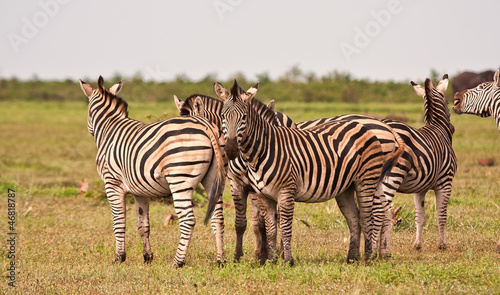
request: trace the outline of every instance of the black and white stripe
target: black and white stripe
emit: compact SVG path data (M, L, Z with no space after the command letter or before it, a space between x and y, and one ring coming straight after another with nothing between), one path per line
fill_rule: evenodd
M500 132L500 70L495 72L494 77L494 81L483 83L474 88L455 93L453 110L458 114L466 113L467 114L473 114L482 117L494 116L493 117Z
M440 249L446 249L445 229L447 217L447 206L452 188L452 183L457 167L457 160L452 145L452 136L454 132L454 128L450 121L450 114L444 93L448 85L448 75L445 75L435 88L430 79L426 79L424 87L411 82L417 94L424 98L424 126L418 129L403 123L387 119L383 121L398 133L405 142L405 152L398 164L394 165L384 181L388 184L383 192L388 201L392 201L396 192L413 194L416 213L415 220L417 230L414 245L415 249L420 249L422 242L422 232L425 219L425 195L428 190L434 190L436 197L436 207Z
M97 89L93 89L90 85L80 80L81 88L89 100L88 115L88 131L94 136L97 146L97 171L104 182L113 217L113 226L116 242L115 262L124 262L126 257L125 244L125 230L126 220L125 197L128 192L134 196L137 216L137 227L143 243L145 263L153 260L149 239L150 230L149 221L149 198L173 196L174 205L179 221L181 236L174 262L176 266L184 265L191 236L196 222L192 206L192 195L197 185L201 182L209 194L209 206L205 220L205 224L211 216L213 232L216 236L218 262L223 261L223 237L224 227L222 211L222 194L225 182L225 161L222 148L219 143L223 143L222 134L206 119L199 117L179 117L150 124L144 123L128 118L127 103L117 96L123 81L112 86L108 91L105 87L103 78L99 77Z
M240 94L238 90L239 86L235 83L230 94L219 83L214 86L217 96L225 102L222 113L224 130L227 146L231 141L235 141L247 166L249 179L254 190L261 192L265 197L260 199L260 211L265 219L270 259L276 259L276 227L275 223L276 205L279 205L280 227L285 261L293 263L291 248L291 224L295 202L323 202L350 190L356 190L360 215L360 225L368 242L365 248L368 258L372 251L378 253L378 241L382 223L385 218L385 210L380 199L376 198L377 186L385 160L380 143L370 130L361 124L354 122L338 121L305 130L273 125L262 118L262 114L256 112L251 102L257 90L257 85L251 88L248 92ZM350 252L347 259L357 259L352 257Z
M263 221L258 218L257 196L248 181L247 170L240 158L230 162L229 176L234 198L236 210L235 224L237 237L235 257L237 261L243 254L242 249L242 238L247 226L246 215L246 205L247 195L250 193L252 209L252 223L255 238L255 253L264 263L267 258L267 250L264 244L266 239ZM394 152L401 146L400 151L404 150L404 141L386 124L372 117L354 114L320 119L295 124L289 117L282 113L275 111L276 121L271 123L286 127L306 129L336 121L355 121L362 124L367 128L372 131L381 143L383 152L387 159L391 158ZM222 101L204 95L196 94L189 97L182 101L174 97L177 106L181 114L188 115L204 115L221 128L221 112L223 105ZM335 198L340 208L347 221L352 234L350 251L356 258L359 254L359 245L360 233L358 217L359 213L354 200L354 190L350 190ZM383 228L384 238L380 251L382 255L389 255L390 249L391 212L389 212L388 219ZM252 103L259 113L263 112L263 103L253 98ZM274 100L268 104L268 108L274 111L275 104ZM383 182L378 185L383 187Z
M494 75L493 81L483 83L474 88L455 93L453 110L458 114L473 114L482 117L494 116L493 117L500 132L500 70L497 70ZM496 247L497 251L500 252L500 240L499 240Z
M239 261L243 254L243 238L247 225L246 211L247 213L247 199L250 197L252 228L254 232L255 240L254 254L264 263L267 258L266 238L265 233L264 222L260 220L257 197L257 193L252 187L248 178L246 165L239 154L229 163L228 178L230 180L232 196L235 206L236 247L234 257L235 261ZM223 102L217 99L201 94L195 94L190 96L183 101L174 96L174 100L181 115L194 116L201 116L206 118L219 127L220 132L222 135L222 119L221 114L223 106ZM259 101L253 99L257 112L264 113L265 106ZM272 113L266 112L267 116L266 119L272 124L278 124Z

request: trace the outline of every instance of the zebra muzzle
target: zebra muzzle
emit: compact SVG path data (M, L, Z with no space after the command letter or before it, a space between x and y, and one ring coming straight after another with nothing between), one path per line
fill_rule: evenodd
M226 140L225 151L230 161L231 160L235 160L238 155L238 145L236 137L233 137Z

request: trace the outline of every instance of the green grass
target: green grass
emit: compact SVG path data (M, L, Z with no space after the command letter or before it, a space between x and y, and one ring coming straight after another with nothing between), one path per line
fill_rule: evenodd
M224 212L226 224L225 245L227 265L220 269L215 262L216 246L211 229L202 224L205 208L202 201L195 211L198 220L184 269L175 269L172 265L180 233L177 222L167 227L163 223L168 213L174 213L173 205L163 202L153 202L150 209L151 225L151 241L155 258L151 265L143 265L142 244L135 228L136 217L132 199L128 198L127 236L127 261L121 265L112 265L114 246L111 215L102 184L95 170L95 143L86 130L86 102L82 101L20 101L0 102L0 188L4 197L0 205L2 224L1 239L7 241L7 189L16 189L16 201L18 242L16 247L17 289L9 288L5 276L0 285L0 293L41 294L168 294L216 293L233 294L329 293L364 294L500 294L500 254L496 253L495 246L500 234L500 165L500 137L492 119L452 114L452 121L456 128L454 143L459 165L448 209L447 237L448 248L445 252L437 249L438 242L434 194L429 191L426 201L427 222L424 228L423 250L415 251L412 247L415 234L413 200L410 195L396 195L395 205L402 205L402 223L393 230L393 258L368 265L361 263L346 265L349 232L335 201L317 204L297 204L295 216L308 222L310 229L296 219L293 224L293 253L297 263L293 268L279 263L261 267L253 257L253 234L249 228L244 238L244 257L240 263L231 263L235 243L234 216L229 188L225 190L224 201L227 205ZM422 125L423 103L415 94L410 102L401 104L302 102L277 102L277 110L284 111L297 121L354 112L375 114L382 117L391 114L406 114L409 124L417 127ZM172 101L129 101L130 117L148 122L176 115L175 107ZM90 191L82 195L77 195L81 178L89 179ZM6 246L0 249L2 274L6 273L8 263ZM497 162L491 167L482 167L476 162L479 157L491 157Z

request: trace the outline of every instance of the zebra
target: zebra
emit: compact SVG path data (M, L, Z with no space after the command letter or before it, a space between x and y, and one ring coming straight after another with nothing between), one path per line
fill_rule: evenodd
M494 116L493 117L500 132L500 70L497 70L494 74L493 81L483 83L474 88L454 93L454 104L453 109L456 114L473 114L482 117ZM495 249L500 253L500 238Z
M246 228L246 206L247 194L241 196L239 187L245 187L244 192L251 192L252 226L254 231L255 241L254 254L264 263L267 258L266 248L263 242L266 240L263 221L259 219L256 195L248 181L246 168L241 164L242 160L237 158L238 165L230 165L230 171L228 175L231 180L232 191L236 192L234 200L236 211L235 226L237 234L235 261L239 260L242 255L242 238ZM305 129L339 120L356 121L363 124L372 131L382 144L384 156L389 157L399 146L403 152L404 141L389 126L377 119L363 115L346 115L303 122L295 124L288 116L280 112L274 111L276 101L272 100L266 107L275 112L277 123L282 126ZM223 106L223 102L205 95L195 94L182 101L174 96L175 103L181 115L194 115L205 116L222 130L222 120L220 112ZM358 210L354 200L354 191L352 190L336 197L336 200L342 213L346 216L350 216L354 218L346 218L351 232L355 236L351 238L351 252L359 254L359 224L357 220ZM385 242L382 246L381 253L385 256L390 256L390 235L392 215L389 215L389 221L384 224ZM263 104L254 99L252 103L257 107ZM262 109L258 107L259 113ZM236 170L241 167L245 169ZM236 178L232 174L238 175ZM356 257L358 254L351 255Z
M256 191L251 187L250 182L247 176L247 168L245 163L241 157L237 154L238 150L228 151L234 159L229 162L229 168L227 176L230 181L231 191L235 207L236 250L235 248L234 260L238 262L243 255L243 238L247 225L246 213L247 209L247 199L254 200L250 202L251 208L251 212L252 228L254 233L255 239L254 255L260 259L263 264L267 258L266 238L262 220L260 220ZM222 135L222 120L221 113L223 105L223 101L201 94L194 94L182 101L174 94L174 101L181 116L199 116L204 117L219 127L219 131ZM259 101L253 99L253 101L258 112L262 112L265 106ZM268 113L267 119L273 124L278 124L273 114ZM240 92L245 92L241 89Z
M448 76L446 73L436 87L429 78L425 79L425 88L411 81L411 83L416 93L424 99L424 126L420 128L414 128L404 123L388 119L382 120L399 134L405 142L405 152L398 163L392 167L384 180L388 182L383 193L389 203L391 203L396 192L413 194L415 209L416 237L413 245L415 249L420 250L422 245L422 233L425 220L425 195L428 190L434 190L436 197L436 205L439 240L438 249L445 250L447 246L445 235L445 231L447 216L447 206L452 190L452 182L457 169L457 160L452 145L452 137L455 129L450 120L450 113L444 93L448 85Z
M453 109L456 114L473 114L482 117L494 116L493 117L500 132L500 69L494 73L493 81L483 83L474 88L461 91L454 94L454 104Z
M104 182L107 196L111 208L116 246L114 264L126 261L125 240L126 213L125 198L127 193L133 194L135 200L137 219L137 228L142 240L144 261L149 264L153 259L149 238L150 231L149 218L149 198L172 195L181 233L180 240L174 260L174 266L182 267L185 263L190 240L196 222L193 210L192 197L194 189L201 181L209 196L209 203L205 220L205 225L211 217L211 225L216 237L217 251L217 262L222 263L224 258L223 243L224 223L222 211L222 194L225 183L225 163L224 152L220 144L223 140L222 134L206 119L199 117L177 117L149 124L134 120L128 117L128 106L125 100L117 96L122 87L123 80L106 90L103 79L100 75L97 90L80 79L80 87L89 100L87 126L89 133L94 137L97 147L96 165L98 173Z
M384 165L385 160L380 143L370 130L360 123L339 121L305 130L273 125L263 119L263 115L256 112L251 102L257 91L258 83L244 93L240 93L236 80L230 94L218 81L214 85L215 94L225 103L222 112L224 134L227 146L237 146L243 159L247 165L249 178L254 189L266 197L259 198L260 214L265 218L267 241L269 250L268 257L271 261L276 259L276 228L275 223L276 205L279 205L279 219L285 262L293 264L291 245L293 211L295 202L322 202L335 197L349 190L356 190L360 212L360 224L366 239L365 252L369 260L372 252L378 253L378 240L385 215L385 208L382 200L377 197L376 192L379 179L390 165ZM349 252L348 259L356 259L350 256Z
M381 182L379 194L384 196L391 205L396 192L414 194L416 234L414 245L415 249L421 249L423 225L425 221L425 211L424 204L426 192L431 189L435 190L436 196L437 217L439 234L439 243L438 248L446 250L445 227L447 216L447 204L451 193L452 183L457 167L457 161L452 145L452 136L454 132L454 127L450 121L450 114L444 94L449 82L447 73L435 88L429 78L425 88L411 81L411 84L418 95L424 98L424 110L425 126L419 129L414 128L403 123L384 118L381 122L386 124L404 140L404 152L396 165L392 166L391 170ZM296 123L298 128L305 128L337 120L354 120L366 124L374 124L371 129L382 142L390 143L393 139L389 133L383 131L377 122L362 115L345 115L306 122ZM390 224L388 229L384 226L381 244L390 245ZM386 251L391 251L388 245Z

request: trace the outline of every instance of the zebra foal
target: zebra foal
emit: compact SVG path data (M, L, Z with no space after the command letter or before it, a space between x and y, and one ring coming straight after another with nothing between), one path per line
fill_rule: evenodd
M500 132L500 70L497 70L494 75L493 81L483 83L474 88L454 93L454 104L453 109L456 114L473 114L482 117L494 116L493 117ZM500 238L495 249L500 253Z
M173 264L179 267L184 266L192 232L196 222L192 206L192 195L197 185L201 182L209 195L209 203L205 220L206 224L211 217L211 225L216 237L218 262L223 262L223 237L224 227L222 211L222 194L225 183L225 155L219 144L224 142L222 136L207 119L196 117L179 117L148 124L128 118L127 102L117 96L122 86L123 80L106 90L103 78L99 77L97 89L93 89L90 85L80 80L81 89L89 99L87 125L89 133L94 137L97 145L96 165L98 173L104 182L113 217L113 229L116 243L115 262L122 262L126 260L125 241L126 211L125 206L125 197L128 192L134 196L137 216L137 227L143 243L144 262L152 262L153 256L149 240L150 229L149 220L149 197L164 197L172 195L181 233L180 240Z

